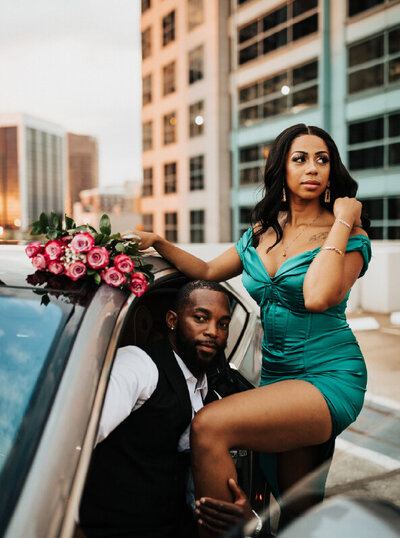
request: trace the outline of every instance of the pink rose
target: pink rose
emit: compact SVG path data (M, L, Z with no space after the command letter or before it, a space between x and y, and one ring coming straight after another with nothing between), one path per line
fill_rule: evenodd
M30 243L25 249L27 256L31 258L35 256L40 253L42 253L44 249L43 245L39 242L34 242Z
M78 253L86 252L90 251L93 247L95 242L93 237L88 233L79 233L75 235L70 244L74 251Z
M52 273L58 275L63 273L64 271L64 264L57 260L50 260L48 264L48 270Z
M47 264L46 257L42 254L40 253L35 256L31 258L32 265L34 266L36 270L42 271L46 269Z
M126 283L126 279L125 275L120 272L116 267L110 267L101 273L101 275L103 279L107 284L111 286L118 287Z
M67 243L71 241L73 237L74 236L68 235L64 236L61 239L62 242Z
M63 254L63 250L64 246L62 242L58 240L51 240L46 244L44 248L46 256L49 260L55 260L59 258Z
M94 269L100 269L105 268L109 261L109 253L105 247L94 247L88 252L87 257L87 262L90 267Z
M85 275L86 271L86 267L84 263L83 262L78 260L74 262L69 265L68 266L65 271L65 274L74 281L78 280L80 278Z
M148 285L146 278L143 273L137 272L132 274L130 282L129 287L131 291L135 295L139 297L144 294L147 289Z
M119 254L121 255L117 255L114 259L114 264L120 272L125 273L130 273L133 271L134 267L134 263L129 256L128 256L124 254Z

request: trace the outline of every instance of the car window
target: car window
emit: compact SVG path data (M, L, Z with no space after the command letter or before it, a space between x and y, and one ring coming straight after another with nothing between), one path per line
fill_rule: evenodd
M21 424L36 386L58 327L63 316L62 310L57 304L51 303L45 306L35 299L8 297L2 296L0 300L0 317L1 321L0 338L0 472L3 467L9 453L15 441L17 433Z

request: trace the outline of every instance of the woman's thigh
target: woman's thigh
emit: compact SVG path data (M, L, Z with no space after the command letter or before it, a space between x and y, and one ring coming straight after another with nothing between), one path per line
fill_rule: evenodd
M192 425L195 439L201 443L208 437L210 443L222 444L229 448L242 446L254 450L268 452L280 452L322 443L329 439L332 429L330 411L324 398L317 388L303 380L287 380L229 396L208 405L197 414Z

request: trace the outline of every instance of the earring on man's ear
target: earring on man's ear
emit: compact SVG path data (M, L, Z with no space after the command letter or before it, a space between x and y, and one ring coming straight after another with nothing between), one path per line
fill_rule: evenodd
M324 201L325 203L329 203L330 201L330 185L330 181L328 181L327 186L325 192Z
M286 202L287 201L285 187L283 187L282 198L282 202Z

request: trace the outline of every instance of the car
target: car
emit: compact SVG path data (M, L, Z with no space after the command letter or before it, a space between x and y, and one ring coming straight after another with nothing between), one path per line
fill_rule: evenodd
M0 536L42 538L79 536L80 531L77 515L94 444L103 402L115 353L119 346L142 345L163 335L165 314L176 292L188 279L159 255L145 254L146 262L152 264L155 279L142 298L102 283L99 287L84 278L74 282L66 277L35 271L25 253L23 244L7 243L0 246ZM258 309L230 283L224 283L232 298L232 319L225 361L211 374L210 381L222 396L257 386L260 372L262 331ZM268 496L267 487L259 472L254 454L246 450L231 451L237 467L239 481L256 508L261 510Z

